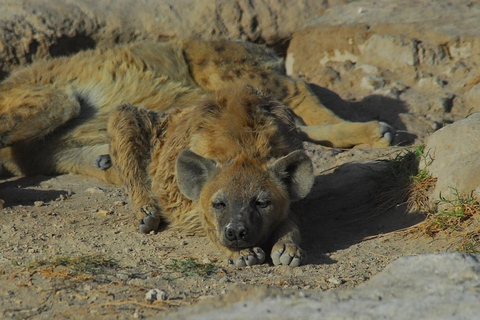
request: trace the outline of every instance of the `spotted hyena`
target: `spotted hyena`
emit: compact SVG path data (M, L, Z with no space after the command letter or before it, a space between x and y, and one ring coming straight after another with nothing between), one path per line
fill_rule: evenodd
M266 258L265 250L270 247L273 264L297 266L301 263L300 233L296 216L302 199L308 194L313 182L311 161L302 150L302 140L308 140L334 147L350 147L361 144L377 147L388 146L394 133L390 126L380 122L353 123L342 120L326 109L304 81L285 76L283 62L271 50L248 42L188 40L157 43L137 43L107 49L82 52L72 56L37 62L12 73L0 86L0 164L13 174L22 175L76 173L93 176L112 183L126 185L133 201L142 232L155 231L163 220L173 227L206 235L223 249L235 265L240 266L263 263Z

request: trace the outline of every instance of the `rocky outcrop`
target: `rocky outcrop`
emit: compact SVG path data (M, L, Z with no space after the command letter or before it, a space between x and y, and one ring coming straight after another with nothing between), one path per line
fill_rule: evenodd
M405 257L399 259L389 265L379 274L364 284L352 290L308 293L302 292L288 296L275 289L262 288L254 292L249 292L240 287L225 295L208 302L171 315L161 319L193 319L198 320L233 319L325 319L433 319L476 319L480 311L480 290L480 256L454 253L448 254L428 255Z
M377 1L373 6L369 1L360 0L329 9L306 27L295 32L289 47L286 60L288 74L304 76L310 81L337 93L341 98L350 102L350 109L355 109L370 119L377 117L394 125L398 129L408 131L412 136L399 136L398 143L423 142L425 137L444 125L463 118L470 112L480 111L480 93L477 69L480 62L480 36L472 30L480 29L480 7L471 5L471 1L442 1L438 2L405 0L397 1Z
M0 80L16 65L28 63L39 58L66 55L85 49L144 39L159 40L178 37L219 38L242 39L263 43L280 45L290 37L294 31L328 7L328 3L324 1L309 0L293 1L269 0L250 1L244 0L220 0L216 1L204 0L150 0L142 1L120 0L88 0L66 1L30 0L22 1L9 0L0 2Z

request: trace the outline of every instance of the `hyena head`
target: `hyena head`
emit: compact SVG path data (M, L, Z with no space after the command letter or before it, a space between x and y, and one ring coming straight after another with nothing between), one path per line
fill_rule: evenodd
M185 148L179 155L176 166L178 183L181 192L188 198L195 201L199 201L207 229L214 232L220 243L231 250L237 250L262 245L269 237L275 229L288 215L290 202L304 198L308 194L313 183L313 169L311 159L303 151L295 151L280 158L266 162L244 155L240 155L228 162L221 164L217 163L213 160L205 158Z

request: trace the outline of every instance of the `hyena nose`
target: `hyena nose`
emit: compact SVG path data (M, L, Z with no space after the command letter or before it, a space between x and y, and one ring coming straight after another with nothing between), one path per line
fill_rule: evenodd
M241 240L245 239L248 233L248 231L247 227L243 224L228 224L225 230L225 235L226 239L230 241Z

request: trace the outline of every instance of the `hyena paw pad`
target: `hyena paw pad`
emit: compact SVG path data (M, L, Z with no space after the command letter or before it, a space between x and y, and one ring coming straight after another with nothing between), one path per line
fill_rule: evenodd
M141 211L145 216L144 218L140 219L139 232L144 233L146 234L151 232L157 230L158 227L160 223L160 218L157 211L154 206L146 205L141 207Z
M245 249L238 252L237 257L229 260L229 266L234 267L243 267L262 264L265 260L266 254L262 249L258 247L253 248Z
M272 261L274 265L283 265L287 266L296 267L300 265L302 261L302 253L299 247L292 243L285 244L277 244L273 247L271 255Z
M94 164L96 168L100 169L101 170L105 170L109 169L112 165L112 161L110 155L106 154L107 155L101 155L96 159Z

